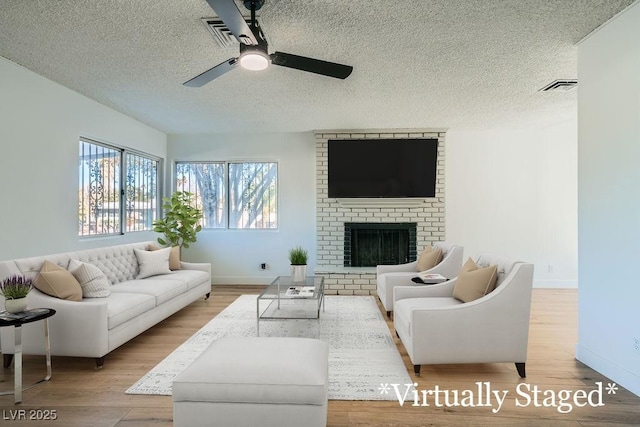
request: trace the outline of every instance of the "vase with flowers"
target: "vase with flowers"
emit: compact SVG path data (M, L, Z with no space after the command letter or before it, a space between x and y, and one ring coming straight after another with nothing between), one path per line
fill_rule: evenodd
M23 311L27 308L27 296L33 287L33 283L32 279L19 275L13 275L4 279L0 284L0 293L5 297L5 310L10 313L19 313Z

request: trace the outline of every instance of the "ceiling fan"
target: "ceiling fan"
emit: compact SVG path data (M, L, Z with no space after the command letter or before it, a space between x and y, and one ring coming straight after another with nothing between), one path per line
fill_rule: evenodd
M353 67L345 65L282 52L268 53L268 45L261 28L255 17L255 12L261 8L265 0L244 0L245 7L251 11L251 21L249 26L233 0L206 0L235 37L240 43L240 57L231 58L221 63L182 84L191 87L200 87L219 77L235 68L238 64L245 69L257 71L267 68L270 64L282 66L341 79L345 79L351 74Z

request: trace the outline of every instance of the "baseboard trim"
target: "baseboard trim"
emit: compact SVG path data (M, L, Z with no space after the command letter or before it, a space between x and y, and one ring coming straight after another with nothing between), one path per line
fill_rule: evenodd
M267 277L262 277L240 276L218 276L212 277L212 284L215 285L266 285L270 284L274 280L277 275Z
M576 359L620 385L636 395L640 397L640 376L636 375L625 368L619 365L582 346L578 343L575 348Z
M534 288L549 288L560 289L565 288L578 289L578 280L535 280L534 278L533 285Z

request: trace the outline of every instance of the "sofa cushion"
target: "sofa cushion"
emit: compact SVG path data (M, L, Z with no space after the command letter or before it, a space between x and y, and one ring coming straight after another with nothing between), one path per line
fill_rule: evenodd
M80 284L71 273L58 265L52 262L45 260L37 277L34 282L34 287L47 295L66 300L75 301L82 301L82 290Z
M108 323L108 329L110 330L154 308L155 306L155 297L151 295L116 292L112 292L108 299L107 309Z
M176 280L186 284L189 291L190 290L200 285L204 282L209 280L209 276L206 272L198 270L187 270L183 269L183 270L174 271L172 275L164 275L154 276L152 280Z
M111 286L112 293L118 293L141 294L149 295L155 297L155 306L162 304L183 293L188 291L188 287L185 281L169 279L163 280L158 280L161 276L154 277L141 280L134 280L117 284ZM174 277L173 273L170 277Z
M180 246L172 246L171 249L169 259L169 267L171 271L183 269L182 268L180 250ZM164 248L161 247L154 244L150 244L147 249L150 251L156 251Z
M438 248L432 248L428 245L423 251L420 256L417 263L417 271L421 272L432 268L440 262L441 262L443 256L442 249Z
M69 266L69 270L74 277L78 280L82 290L82 294L84 298L99 298L108 297L110 294L110 284L105 274L96 266L76 260L71 260Z
M491 292L495 286L497 278L497 267L494 265L483 268L479 268L470 257L463 267L457 278L453 293L453 297L463 302L469 302L482 297Z
M136 278L137 279L142 279L153 276L163 274L167 274L171 273L169 266L169 259L171 248L163 248L156 251L150 251L134 249L134 251L138 260L140 270Z

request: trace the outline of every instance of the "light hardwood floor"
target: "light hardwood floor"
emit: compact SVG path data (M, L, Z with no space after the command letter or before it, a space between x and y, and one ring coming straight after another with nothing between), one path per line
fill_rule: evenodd
M329 401L328 424L332 426L557 426L607 426L640 425L640 398L621 388L613 396L603 392L604 406L575 408L565 415L552 408L516 407L516 397L524 404L524 398L515 394L519 382L537 386L539 390L594 390L596 381L606 386L609 380L574 359L574 347L577 340L577 290L534 289L533 296L526 380L519 379L513 364L450 365L422 366L421 377L416 377L403 346L395 336L392 321L388 324L412 379L418 383L417 390L432 390L437 386L442 390L477 390L476 382L490 382L492 390L509 390L507 398L500 411L494 415L488 407L435 406L431 398L428 406L409 406L412 401L402 406L396 401ZM38 386L24 393L22 405L13 405L13 396L0 396L0 426L50 425L69 426L172 426L172 397L127 395L123 392L195 332L242 294L258 294L261 286L214 286L210 301L197 301L108 355L103 370L95 371L93 359L53 357L53 377L50 382ZM25 385L44 374L44 356L24 356ZM27 420L11 421L17 409L24 409L28 418L31 410L55 410L58 419L54 421L31 422ZM14 372L12 367L0 371L0 390L11 390Z

